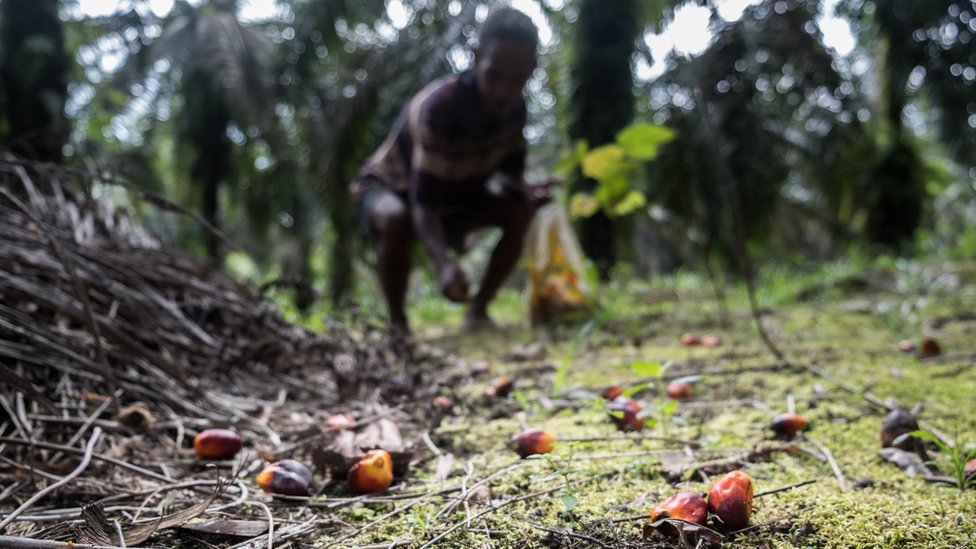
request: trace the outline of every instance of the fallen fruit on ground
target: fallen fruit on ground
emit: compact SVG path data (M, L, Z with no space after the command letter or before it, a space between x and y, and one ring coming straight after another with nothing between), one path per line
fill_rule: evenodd
M806 429L808 425L807 419L802 415L795 413L784 413L776 416L770 425L770 429L780 436L791 437L797 433Z
M329 417L326 422L328 428L336 430L347 429L352 429L355 425L355 420L350 416L346 414L336 414Z
M471 372L472 376L477 377L484 375L490 372L491 368L490 363L486 361L479 361L474 363L471 367Z
M893 446L906 451L911 451L917 447L919 441L914 437L904 437L896 443L896 439L905 434L910 433L919 429L918 423L914 415L906 409L896 408L887 415L881 427L879 438L883 447L889 447Z
M976 458L975 458L968 461L964 467L964 474L967 478L973 475L976 475Z
M605 389L601 394L604 399L611 401L622 395L623 392L621 388L616 386L612 386Z
M707 347L717 347L721 345L721 339L715 335L710 334L704 335L701 339L701 345Z
M217 460L228 459L236 455L242 448L241 438L239 434L233 431L226 429L206 429L198 434L194 439L194 451L197 456L204 459L212 459Z
M437 410L443 413L450 413L453 407L453 403L448 397L443 395L439 395L433 399L432 406Z
M899 351L906 353L912 353L915 349L915 344L908 340L901 340L898 345Z
M638 416L642 409L636 401L628 397L619 396L608 404L611 418L620 430L629 431L640 431L644 425L644 419Z
M527 429L514 436L512 440L512 447L520 456L524 458L530 455L541 454L545 454L551 452L555 445L556 438L552 433L539 429Z
M681 336L681 340L682 345L689 346L698 346L701 342L700 338L694 333L686 333Z
M918 352L918 358L929 358L941 355L941 348L938 342L935 339L927 338L922 340Z
M697 493L684 491L673 495L655 506L650 513L650 519L652 523L667 518L673 518L704 525L707 518L707 505L705 500ZM665 523L657 529L662 533L671 536L678 536L678 531L673 525Z
M269 465L258 474L256 481L259 487L265 492L277 494L297 496L303 496L308 495L313 473L303 464L295 460L284 460Z
M507 376L502 376L495 380L493 387L495 396L503 398L507 396L511 392L514 387L514 381Z
M693 393L693 390L691 384L683 381L676 381L669 383L666 389L666 393L668 397L674 400L684 401L690 399Z
M719 529L730 530L736 530L747 527L752 511L753 489L751 478L742 471L734 470L715 480L710 487L708 494L708 510L720 520Z
M393 477L392 460L390 454L384 450L376 449L369 452L349 470L347 477L347 483L351 490L360 494L373 493L383 491L389 487Z

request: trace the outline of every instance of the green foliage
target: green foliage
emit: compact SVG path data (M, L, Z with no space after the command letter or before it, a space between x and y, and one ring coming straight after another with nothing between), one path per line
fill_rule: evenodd
M965 469L968 462L976 458L976 444L972 443L964 444L957 440L954 444L950 445L934 434L925 430L918 430L902 435L895 440L894 445L909 437L915 437L933 443L939 450L938 458L948 466L949 476L955 480L960 492L969 488L976 488L976 473L966 474Z
M646 202L645 195L634 187L638 174L643 163L654 160L657 155L658 148L674 138L674 132L668 128L648 123L634 123L618 132L614 142L590 149L585 141L579 140L573 149L560 160L556 168L561 174L569 174L579 168L585 176L597 181L597 185L593 192L577 192L571 197L570 210L574 217L589 217L601 210L610 217L626 216L644 206Z

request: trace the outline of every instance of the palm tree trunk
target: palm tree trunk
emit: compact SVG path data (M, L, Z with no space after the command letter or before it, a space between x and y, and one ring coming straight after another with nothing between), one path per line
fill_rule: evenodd
M571 76L574 88L570 100L570 136L573 140L586 139L592 148L613 141L617 132L632 120L634 109L633 78L631 68L631 58L641 26L637 0L581 0L576 27L575 45L577 53L571 67ZM585 254L596 263L601 279L606 280L617 258L614 221L602 212L581 221L579 228L581 244ZM577 173L570 184L573 191L592 192L596 183Z
M0 62L0 84L4 98L6 128L0 122L0 130L6 129L3 141L11 144L14 151L25 156L39 160L58 162L62 159L62 149L68 137L68 124L64 112L67 90L68 59L64 51L64 34L58 14L58 0L4 0L0 5L0 51L2 55Z

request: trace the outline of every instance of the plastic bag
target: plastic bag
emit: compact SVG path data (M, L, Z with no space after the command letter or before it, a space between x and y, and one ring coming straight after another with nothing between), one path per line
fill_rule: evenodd
M589 310L594 302L591 290L586 281L580 247L563 208L558 204L549 204L537 212L527 234L524 253L528 274L527 286L531 324L536 325L548 322L559 316L572 312Z

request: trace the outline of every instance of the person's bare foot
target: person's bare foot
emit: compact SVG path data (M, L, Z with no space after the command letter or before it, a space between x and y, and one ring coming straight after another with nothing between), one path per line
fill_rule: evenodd
M463 323L463 328L467 331L491 331L496 330L500 327L494 320L490 318L485 310L470 308L465 315Z

